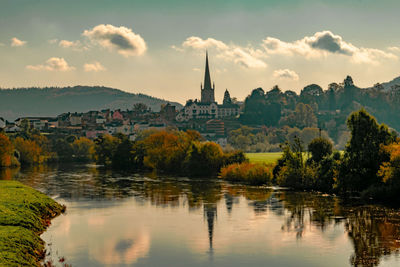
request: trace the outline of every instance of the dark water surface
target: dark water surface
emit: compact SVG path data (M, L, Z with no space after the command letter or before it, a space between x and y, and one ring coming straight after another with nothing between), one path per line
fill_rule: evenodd
M0 174L3 179L16 179L45 193L67 206L67 212L53 220L52 225L41 237L47 242L48 259L61 266L59 259L64 257L66 263L77 266L287 266L400 266L400 210L371 205L344 202L337 198L311 193L296 193L274 188L249 187L228 183L215 179L195 179L124 174L101 170L93 166L66 166L57 168L45 167L21 171L4 171Z

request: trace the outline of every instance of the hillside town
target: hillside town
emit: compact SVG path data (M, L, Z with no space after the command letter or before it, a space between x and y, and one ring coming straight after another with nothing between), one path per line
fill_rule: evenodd
M12 122L0 117L0 128L7 133L15 133L20 131L23 123L29 123L30 127L38 130L44 133L62 135L74 135L86 137L90 139L94 139L105 134L115 135L116 134L123 134L128 136L131 141L135 140L137 134L142 131L152 129L157 130L162 130L168 128L176 128L180 130L193 129L199 131L205 139L214 141L224 146L227 142L227 133L231 130L239 128L240 124L238 118L240 112L241 104L231 97L229 92L226 88L222 104L218 104L215 100L215 84L212 85L209 65L208 54L206 52L206 58L204 79L204 83L200 85L201 91L201 99L188 100L182 110L177 110L175 106L169 103L161 106L160 112L154 112L144 104L140 103L133 104L132 109L124 110L119 109L113 110L109 109L97 110L79 113L73 111L61 114L55 117L21 117Z

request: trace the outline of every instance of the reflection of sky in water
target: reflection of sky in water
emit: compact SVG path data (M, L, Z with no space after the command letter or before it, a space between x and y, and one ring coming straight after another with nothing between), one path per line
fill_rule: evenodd
M66 257L67 261L75 266L115 265L186 266L222 265L237 266L248 263L261 265L266 262L282 266L320 266L329 258L327 266L347 265L352 249L351 245L343 230L343 225L329 226L323 234L312 226L308 226L301 240L296 239L296 231L282 231L282 216L267 212L263 214L256 213L243 197L238 197L231 213L229 213L224 202L220 202L214 207L207 207L210 211L200 209L189 212L186 206L160 208L149 204L137 204L134 198L118 201L119 205L106 206L87 209L80 207L80 202L65 202L69 208L67 214L56 218L48 231L43 234L43 240L51 240L53 249L57 248L58 254ZM210 243L210 223L213 223L212 235L212 249ZM207 219L216 211L213 222ZM298 256L302 259L300 264Z
M340 205L337 199L314 197L310 194L296 194L259 188L251 188L214 181L162 178L148 178L141 176L126 176L98 170L81 168L76 170L41 170L37 172L18 174L16 178L56 197L58 201L67 205L67 213L54 219L50 228L41 236L47 243L51 243L52 256L56 262L58 257L64 256L69 264L77 266L255 266L349 266L356 249L362 251L371 249L381 266L395 266L400 260L393 253L399 240L398 224L376 223L367 212L355 217ZM348 229L352 229L353 238L349 237ZM383 250L392 256L383 257ZM368 231L374 234L368 237ZM370 247L363 247L366 242Z

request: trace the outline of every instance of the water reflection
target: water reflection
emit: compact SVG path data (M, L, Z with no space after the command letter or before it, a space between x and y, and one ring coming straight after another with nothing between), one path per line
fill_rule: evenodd
M374 266L399 263L400 239L400 219L399 210L376 206L344 203L334 197L308 193L297 193L281 190L234 185L217 180L190 179L167 177L158 177L153 174L135 175L107 171L94 166L64 166L56 167L43 166L27 170L1 171L2 179L17 179L67 203L68 214L56 219L44 238L54 238L54 244L58 243L58 253L73 252L72 260L79 266L112 265L149 265L180 266L176 261L178 257L194 266L214 264L239 265L249 262L256 266L267 262L272 265L301 266L337 266L349 264L356 266ZM202 232L202 222L207 230Z

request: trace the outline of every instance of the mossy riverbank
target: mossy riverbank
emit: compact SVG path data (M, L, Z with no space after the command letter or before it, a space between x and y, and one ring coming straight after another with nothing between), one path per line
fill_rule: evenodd
M49 225L51 219L57 216L65 210L65 207L59 204L48 196L18 182L14 181L0 181L0 266L40 266L40 261L44 255L44 243L39 236Z

